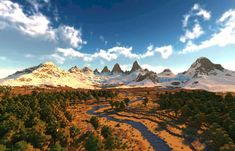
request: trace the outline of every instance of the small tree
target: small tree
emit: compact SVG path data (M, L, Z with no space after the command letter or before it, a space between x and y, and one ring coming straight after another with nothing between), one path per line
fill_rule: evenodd
M112 108L112 110L115 105L113 101L109 101L109 103Z
M117 100L115 103L114 101L114 105L116 109L119 109L120 108L120 104Z
M119 108L122 110L124 110L126 105L125 106L125 102L123 101L121 101L120 104Z
M100 151L102 148L102 144L98 137L96 137L92 132L88 137L87 141L85 143L85 149L88 151Z
M90 122L96 130L97 128L98 130L99 124L99 122L97 117L93 116L92 116L90 120Z
M79 133L80 135L80 129L76 128L78 127L74 125L71 127L70 128L70 134L72 137L76 137Z
M112 133L110 127L106 126L104 126L101 130L101 135L105 138L106 138L111 135L112 135Z
M125 98L123 101L125 102L126 106L128 106L130 101L130 99L129 98Z
M146 97L144 98L143 99L143 103L145 107L146 107L149 101L147 97Z

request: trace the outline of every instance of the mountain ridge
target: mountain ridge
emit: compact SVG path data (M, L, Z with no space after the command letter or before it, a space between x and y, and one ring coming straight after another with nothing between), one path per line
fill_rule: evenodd
M62 86L67 86L75 88L93 88L104 85L107 87L111 86L114 87L147 87L151 86L170 87L177 87L191 89L204 89L210 91L235 91L235 72L225 69L219 64L215 64L205 57L201 57L196 60L190 67L190 68L183 73L181 73L174 75L170 69L166 69L162 72L158 74L150 70L142 68L137 61L134 62L130 71L123 71L117 62L114 66L111 72L106 65L100 73L97 68L94 72L91 68L85 67L81 69L76 66L71 67L69 70L65 70L61 69L51 62L47 62L15 72L15 73L1 80L0 85L21 86L28 85L39 86L43 85Z

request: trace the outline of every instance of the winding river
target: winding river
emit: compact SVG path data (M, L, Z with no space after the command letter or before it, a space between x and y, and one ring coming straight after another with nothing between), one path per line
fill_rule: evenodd
M107 113L96 113L97 110L108 107L110 105L98 105L100 106L95 106L90 110L87 111L88 114L106 118L108 120L117 122L121 123L125 123L130 125L134 128L141 132L142 136L150 143L154 150L159 151L171 151L171 149L167 143L159 137L150 131L145 125L140 122L132 121L134 120L122 119L118 119L111 116L109 115L114 114L115 114L115 111ZM141 100L134 100L136 101L132 101L131 103L133 103Z

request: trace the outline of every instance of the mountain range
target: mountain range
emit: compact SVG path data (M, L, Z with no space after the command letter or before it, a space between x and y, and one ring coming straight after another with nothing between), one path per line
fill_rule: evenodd
M130 71L123 71L118 63L115 64L111 71L106 65L101 72L97 69L93 70L87 67L81 69L76 66L73 67L68 70L63 70L58 67L52 62L48 62L32 67L19 71L1 80L0 85L19 86L66 86L74 88L84 88L88 89L101 88L106 88L115 87L120 88L143 87L152 87L157 86L165 88L176 88L176 87L188 89L202 89L210 91L223 92L228 91L235 92L235 72L225 69L219 64L215 64L211 62L208 58L202 57L196 60L190 67L187 71L175 75L170 69L166 69L160 73L157 73L141 67L137 61L134 62Z

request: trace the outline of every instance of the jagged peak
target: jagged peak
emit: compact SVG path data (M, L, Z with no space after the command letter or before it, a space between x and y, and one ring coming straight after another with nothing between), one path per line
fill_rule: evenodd
M112 71L112 73L123 73L123 72L119 64L117 63L116 63L113 68Z
M92 71L89 67L85 67L81 70L84 72L92 72Z
M72 73L76 72L80 72L81 71L76 65L72 67L68 70L68 71Z
M110 71L106 65L101 72L102 73L109 73Z
M98 69L97 68L92 72L96 73L100 73Z
M135 61L132 66L132 68L130 72L134 72L142 69L137 61Z

